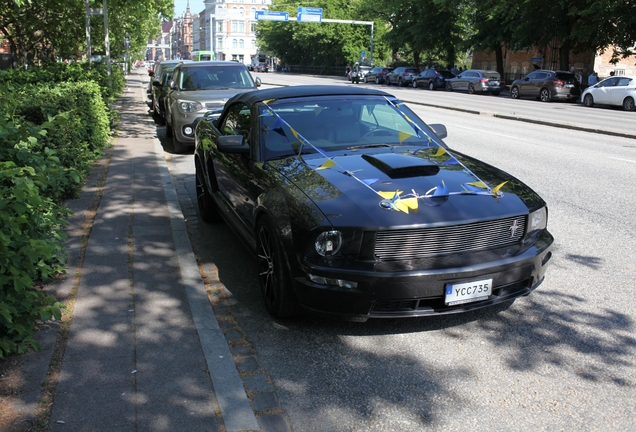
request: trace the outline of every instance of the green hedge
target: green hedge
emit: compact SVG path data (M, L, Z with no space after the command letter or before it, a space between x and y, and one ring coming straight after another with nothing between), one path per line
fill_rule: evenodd
M123 72L113 67L112 90L103 65L97 65L90 69L80 64L55 64L39 68L0 72L0 358L12 353L24 353L30 347L40 349L34 338L37 320L60 319L60 304L36 287L37 283L64 271L65 256L63 228L69 213L62 200L74 196L80 191L92 162L109 143L110 135L109 118L112 114L107 107L123 92Z

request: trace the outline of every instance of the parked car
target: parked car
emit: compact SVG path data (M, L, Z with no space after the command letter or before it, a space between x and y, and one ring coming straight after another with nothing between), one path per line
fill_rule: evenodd
M509 174L449 148L441 139L447 135L444 125L428 125L394 96L376 89L347 86L292 86L242 93L230 99L216 121L201 120L195 129L195 179L198 208L204 222L225 221L255 254L260 288L267 309L275 318L295 315L300 308L362 320L376 317L408 317L465 312L506 302L531 293L544 279L554 237L547 231L547 205L535 192Z
M385 76L385 83L388 85L395 84L399 86L404 86L411 85L413 78L419 74L419 70L417 68L405 67L396 68Z
M511 98L516 99L523 97L534 97L544 102L548 102L557 99L568 100L573 101L578 100L581 94L580 84L573 73L565 71L536 70L522 78L516 80L511 84L510 93Z
M446 81L446 91L454 91L456 90L467 91L470 95L478 92L483 93L490 93L494 95L499 95L504 87L504 85L498 72L489 70L476 70L472 69L461 72L459 75Z
M636 77L632 76L614 76L606 79L584 90L581 98L585 106L592 107L596 104L603 105L607 105L622 106L625 111L635 111L636 91Z
M152 89L153 97L153 116L160 125L165 125L165 97L169 89L169 85L172 77L173 70L164 69L159 80L152 80L153 91Z
M269 68L265 63L260 63L256 66L255 71L258 72L268 72Z
M438 70L431 68L428 69L423 71L413 79L412 84L414 88L422 87L427 88L430 90L434 90L439 88L444 89L446 88L446 80L456 77L453 73L447 70Z
M238 93L256 89L260 84L260 78L254 80L244 64L230 61L203 61L197 62L181 63L175 67L169 89L165 97L166 134L173 137L174 148L176 152L181 152L194 145L194 131L195 121L203 116L208 110L223 107L228 99Z
M364 83L370 82L374 82L377 84L381 84L385 82L385 78L387 74L393 70L392 68L380 67L375 67L368 71L363 78Z
M147 94L148 99L147 103L150 109L154 109L155 102L153 92L153 86L155 81L159 81L161 77L162 71L167 70L173 70L179 63L184 62L188 62L191 60L163 60L165 61L155 62L153 68L154 69L149 70L148 74L151 78L148 85Z

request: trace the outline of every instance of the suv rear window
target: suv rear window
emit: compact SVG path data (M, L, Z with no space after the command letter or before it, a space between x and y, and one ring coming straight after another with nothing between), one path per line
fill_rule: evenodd
M574 83L576 80L575 75L570 73L561 72L557 73L556 74L556 78L567 83Z

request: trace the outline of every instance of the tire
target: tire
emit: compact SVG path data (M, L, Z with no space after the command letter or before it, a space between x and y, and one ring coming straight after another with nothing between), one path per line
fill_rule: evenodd
M469 84L467 90L468 94L474 94L475 91L474 88L473 84Z
M635 111L635 103L633 98L629 97L628 97L624 99L623 104L623 109L626 111Z
M173 137L172 139L174 152L178 154L186 153L188 150L188 146L185 144L179 141L173 133Z
M196 168L195 178L197 202L201 217L204 222L211 223L220 222L222 219L218 211L216 204L212 198L205 183L202 178L203 173L198 162L197 161Z
M367 79L366 74L363 79L363 81L366 85L367 81L368 83Z
M453 91L452 84L450 83L446 83L446 91L452 92Z
M380 84L380 80L379 77L376 77L375 79L375 83L378 84Z
M590 108L594 106L594 100L592 95L590 94L586 94L584 98L583 102L586 107L590 107Z
M434 91L435 89L435 85L433 81L429 81L429 83L428 87L430 91Z
M414 78L412 81L412 87L416 89L418 88L417 82Z
M168 122L166 118L166 126L165 128L167 137L172 137L173 135L172 121Z
M404 82L403 82L402 78L399 78L397 82L398 87L402 87L404 86Z
M542 88L540 92L540 100L543 102L550 102L551 100L551 95L549 89L545 88Z
M391 85L390 80L388 77L385 77L385 83L388 87L389 86Z
M283 249L273 224L265 215L258 222L256 231L257 237L257 260L259 284L265 305L269 313L276 318L285 318L299 314L299 307L293 295L291 278L287 270Z
M515 86L513 87L512 88L510 94L511 98L515 99L519 99L520 97L519 88Z

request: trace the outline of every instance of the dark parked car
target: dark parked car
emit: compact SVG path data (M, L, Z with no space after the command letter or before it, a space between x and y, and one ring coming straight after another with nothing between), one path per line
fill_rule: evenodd
M223 107L228 99L239 93L256 89L260 84L260 77L254 80L244 64L231 61L202 61L179 64L175 67L169 90L164 99L166 126L166 133L168 137L173 137L173 144L176 152L182 152L194 146L194 129L196 120L204 116L209 110Z
M385 78L387 74L393 70L392 68L380 67L375 67L368 71L363 78L364 83L370 82L374 82L377 84L381 84L385 82Z
M446 80L456 77L450 71L446 70L437 70L431 68L423 71L413 79L412 84L414 88L422 87L427 88L430 90L434 90L439 88L444 89L446 88Z
M153 90L154 82L158 82L160 80L162 72L166 70L172 71L179 63L184 62L190 62L190 60L163 60L165 61L156 62L154 65L152 70L149 70L148 74L151 78L148 85L147 94L148 99L147 103L150 109L154 109L155 104Z
M152 82L153 90L152 88L153 98L153 115L156 121L161 125L165 125L165 96L169 89L169 84L171 80L173 69L169 70L163 70L160 79Z
M242 93L228 101L220 116L213 121L200 120L196 128L195 177L198 205L202 219L209 222L223 219L256 255L260 288L267 310L277 318L296 314L300 306L313 311L345 316L361 321L371 317L407 317L465 312L497 304L531 293L544 279L553 239L547 228L547 205L535 192L509 174L447 147L441 139L447 135L444 125L428 125L394 96L376 89L342 86L292 86Z
M417 68L403 67L398 67L393 70L386 75L385 79L385 83L388 85L395 84L399 86L404 86L411 85L413 78L419 74L419 70Z
M523 78L514 81L511 86L510 91L510 96L515 99L523 97L534 97L542 101L546 102L558 99L574 101L578 100L581 94L580 84L573 73L565 71L535 70Z
M504 87L504 85L498 72L487 70L467 70L462 72L457 77L446 80L446 90L451 91L457 90L466 91L470 94L478 93L490 93L498 96Z

